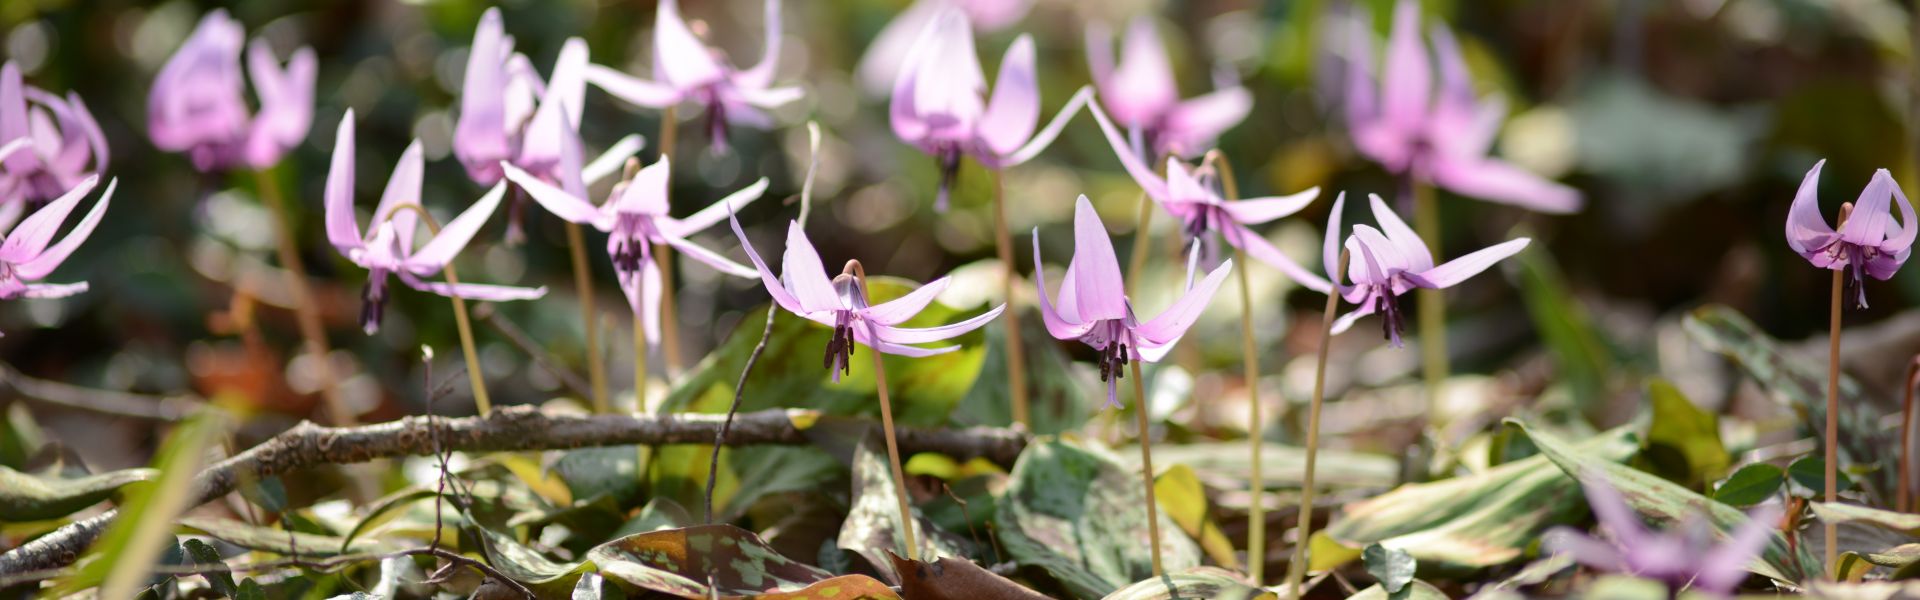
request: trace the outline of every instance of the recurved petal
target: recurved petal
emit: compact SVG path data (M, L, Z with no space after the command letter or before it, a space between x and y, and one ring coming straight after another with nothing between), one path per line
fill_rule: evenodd
M1543 539L1543 552L1551 554L1565 554L1584 565L1605 572L1624 572L1627 567L1620 550L1614 545L1595 539L1576 529L1560 525L1548 531Z
M729 221L737 239L741 242L743 249L756 269L765 287L774 301L789 312L804 316L811 312L788 290L775 272L770 269L754 248L732 213L728 213Z
M682 98L682 93L669 85L634 77L613 69L596 64L590 64L585 70L585 80L614 96L633 104L651 108L663 108L677 104Z
M1336 200L1329 213L1329 222L1323 234L1323 269L1333 286L1344 296L1347 292L1347 286L1341 283L1341 276L1338 265L1341 241L1343 234L1341 223L1344 207L1344 191L1337 195Z
M30 260L19 264L16 270L18 277L25 280L38 280L48 275L63 262L87 239L103 217L109 205L112 196L117 186L117 179L113 179L94 206L67 236Z
M1164 45L1152 20L1143 16L1135 16L1129 23L1122 42L1120 61L1110 80L1103 81L1103 91L1112 91L1103 95L1116 120L1129 127L1146 127L1166 114L1179 99L1177 86Z
M540 205L555 215L572 222L598 225L597 221L601 215L601 210L586 199L573 196L560 188L544 181L517 167L503 161L501 167L506 178L524 191Z
M1177 339L1197 320L1233 266L1233 260L1227 259L1196 286L1191 289L1164 312L1137 328L1136 333L1148 341L1157 344L1165 344Z
M981 314L963 321L947 325L927 328L905 328L885 326L875 322L875 329L883 341L899 344L909 344L926 343L950 339L970 332L986 324L1001 314L1005 308L1003 304Z
M348 108L337 129L335 146L323 193L326 226L330 243L344 256L365 244L353 210L355 141L353 110Z
M1425 242L1376 194L1369 194L1370 205L1376 220L1384 231L1393 248L1407 261L1406 269L1410 271L1424 271L1434 267L1433 258Z
M1293 214L1304 208L1317 198L1321 190L1317 186L1297 193L1283 196L1251 198L1223 203L1222 207L1235 221L1245 224L1260 224Z
M374 215L375 221L392 219L401 247L411 249L418 222L418 213L412 210L398 210L401 206L409 204L417 205L421 203L424 166L422 144L416 139L407 147L396 165Z
M1002 168L1018 165L1030 160L1046 148L1057 137L1074 115L1091 100L1093 92L1092 86L1083 86L1062 108L1047 125L1031 138L1027 143L1012 154L1003 158L989 161L989 167Z
M494 213L505 194L507 185L503 182L492 187L481 199L450 221L429 241L417 251L405 257L405 269L415 275L425 276L438 272L456 256L470 241L487 219Z
M1049 298L1041 254L1037 227L1033 232L1034 262L1034 279L1043 323L1050 335L1059 340L1073 340L1085 335L1096 323L1091 321L1081 322L1077 318L1070 319L1060 313ZM1062 304L1076 301L1066 297L1065 290L1071 283L1072 274L1068 273L1069 283L1063 283Z
M720 272L738 277L749 278L757 277L758 273L756 269L742 265L718 253L679 236L662 232L660 236L662 240L688 257L706 264Z
M762 197L769 185L768 180L763 177L750 186L737 191L683 219L674 220L672 228L678 235L687 235L710 227L732 211L748 205Z
M1383 88L1383 117L1389 126L1403 132L1416 131L1424 127L1430 107L1432 75L1427 53L1421 38L1421 13L1419 0L1397 0L1385 68Z
M621 195L614 200L613 211L624 213L665 217L670 211L668 195L671 175L671 158L663 155L653 164L641 169L623 189ZM737 209L740 205L726 204L719 204L724 211L729 205Z
M1894 202L1901 211L1900 230L1890 235L1880 247L1884 253L1893 254L1903 254L1910 249L1920 228L1920 223L1915 223L1916 215L1915 210L1902 190L1899 185L1893 185L1891 189Z
M29 261L41 255L51 241L61 224L81 199L91 192L97 183L98 175L87 178L79 185L27 217L11 231L0 245L0 260L17 264Z
M498 7L485 10L477 26L469 51L462 86L459 117L456 123L453 142L453 151L476 181L490 185L499 178L498 161L508 158L510 151L506 123L506 100L502 92L508 82L504 64L511 49L511 41L506 38Z
M88 282L82 282L59 284L31 283L25 285L22 294L25 298L48 299L67 297L88 291L89 287Z
M1098 102L1094 102L1089 109L1120 162L1126 170L1148 195L1161 202L1168 202L1170 198L1167 185L1140 156L1136 155L1131 146L1115 127L1101 108Z
M991 99L981 118L979 135L990 149L1002 156L1015 152L1031 137L1039 119L1040 101L1035 64L1035 53L1032 37L1023 34L1010 48L1003 59Z
M763 53L758 63L742 72L734 80L743 87L762 89L769 87L776 72L777 60L782 42L781 13L781 0L765 0L763 9L765 34Z
M655 28L655 64L660 70L658 76L674 87L683 90L718 81L723 77L723 69L710 49L694 35L680 14L677 0L662 0L658 5Z
M1578 211L1582 204L1581 194L1573 188L1551 181L1506 162L1492 159L1474 160L1434 160L1432 176L1437 184L1462 195L1516 206L1537 212L1563 214Z
M490 302L532 300L542 298L547 291L545 287L531 288L469 283L450 284L440 281L423 280L413 275L403 272L396 275L405 283L415 289L447 297L457 297L465 299Z
M943 277L920 287L909 293L889 301L869 307L863 311L866 319L882 326L893 326L905 321L924 310L951 282L951 277ZM916 343L900 340L892 340L901 343Z
M789 235L783 260L783 276L794 296L809 313L843 308L838 295L827 275L818 253L797 221L792 221L789 228Z
M1250 112L1253 104L1252 94L1243 87L1234 86L1192 98L1178 103L1169 112L1166 119L1166 130L1161 135L1161 151L1184 156L1191 156L1205 151L1222 133L1243 121Z
M1336 319L1330 332L1334 336L1345 332L1361 319L1374 313L1376 305L1365 298L1361 298L1356 309L1343 315Z
M1459 257L1421 273L1411 273L1407 276L1422 286L1437 289L1450 287L1463 281L1524 249L1530 242L1530 238L1518 238Z
M590 58L588 45L584 39L573 36L564 42L553 69L545 101L559 102L566 114L567 125L576 132L580 129L582 122L586 82L585 73Z
M1847 242L1863 246L1878 246L1885 241L1888 225L1892 220L1890 201L1897 186L1887 169L1878 169L1860 195L1848 220L1839 227L1839 235Z
M28 139L30 135L27 106L21 72L14 61L8 61L0 66L0 139L10 140L17 139ZM36 159L33 153L14 153L0 162L4 162L9 169L21 170L31 168Z
M1794 197L1785 226L1785 236L1790 247L1795 251L1804 255L1819 251L1829 243L1836 234L1821 215L1818 203L1818 182L1825 160L1821 159L1807 172Z
M1081 194L1076 200L1074 225L1075 229L1074 282L1077 294L1079 318L1089 321L1123 318L1127 316L1126 297L1123 277L1108 232L1087 197Z
M1329 282L1308 270L1287 256L1263 237L1242 225L1232 224L1223 232L1228 242L1246 251L1248 255L1277 269L1300 285L1317 292L1326 293L1331 289Z

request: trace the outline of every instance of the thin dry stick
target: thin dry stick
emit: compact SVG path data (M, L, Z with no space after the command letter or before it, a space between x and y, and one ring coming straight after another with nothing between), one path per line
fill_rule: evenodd
M605 367L601 359L598 328L595 317L596 313L590 267L588 263L583 234L578 224L569 221L565 223L579 304L585 323L586 358L592 393L591 401L594 412L601 413L608 412L607 387Z
M474 317L493 327L494 331L502 336L528 356L534 363L553 376L571 392L582 397L588 397L591 393L590 384L579 375L561 366L551 359L549 353L532 340L527 333L502 315L495 309L496 305L483 303L473 308Z
M894 427L887 382L881 352L870 347L876 379L876 388L882 415L882 426L884 431L901 521L901 529L905 545L904 555L910 560L918 560L918 548L915 538L914 526L897 439ZM843 271L843 275L852 275L857 281L861 291L863 304L872 305L864 267L856 260L849 260ZM881 339L871 322L867 322L869 334L874 341Z
M1015 265L1012 253L1012 244L1006 218L1004 182L1002 172L991 169L994 193L993 210L997 256L1003 266L1001 286L1006 305L1007 349L1008 384L1011 398L1013 421L1021 427L1030 429L1031 425L1026 373L1026 364L1020 326L1021 321L1014 289Z
M330 422L342 425L353 425L356 419L338 394L325 329L308 284L306 272L287 217L287 212L278 181L269 170L255 170L258 194L273 213L277 237L277 256L285 270L286 285L293 296L296 320L309 352L316 360L320 385Z
M1913 510L1911 472L1913 467L1912 460L1912 434L1915 390L1920 384L1920 354L1910 361L1903 390L1901 433L1901 454L1899 460L1896 511L1905 512Z
M1315 496L1314 482L1321 413L1325 389L1325 377L1335 315L1340 295L1329 293L1323 315L1322 334L1318 351L1313 393L1310 404L1301 501L1297 519L1295 547L1288 566L1287 585L1290 597L1296 600L1302 596L1302 582L1306 569L1306 557ZM1336 276L1346 271L1349 257L1344 248L1339 256L1336 269L1330 275Z
M1839 400L1838 396L1839 378L1840 341L1843 303L1844 269L1834 269L1832 274L1831 293L1829 362L1824 443L1824 501L1830 504L1837 502L1837 447ZM1821 519L1824 523L1825 543L1825 563L1830 570L1837 562L1837 522L1830 519ZM1853 207L1852 203L1843 203L1838 223L1843 227L1851 214Z
M1419 328L1425 384L1429 405L1427 420L1431 427L1441 411L1445 380L1450 370L1445 337L1445 298L1442 290L1421 287L1418 292ZM1408 185L1413 196L1415 225L1418 234L1428 245L1429 251L1436 257L1441 254L1441 231L1440 216L1432 187L1410 179Z
M457 329L462 346L463 356L466 363L471 388L478 411L482 416L491 412L491 405L477 353L468 312L464 299L455 294L448 296L454 309ZM400 210L410 210L415 212L433 235L437 235L440 229L439 223L418 203L405 203L394 206L384 218L391 219L394 213ZM448 262L443 269L445 281L451 289L459 286L456 268L452 262Z
M1264 420L1259 389L1258 355L1253 333L1253 308L1247 256L1244 250L1236 248L1235 263L1240 266L1236 271L1240 288L1242 308L1241 323L1243 361L1243 376L1249 391L1249 449L1250 463L1249 492L1251 497L1248 541L1249 578L1257 584L1264 580L1265 552L1265 528L1264 485L1262 462ZM1218 165L1219 178L1227 201L1238 201L1237 181L1230 162L1223 153L1213 150L1208 153L1207 161Z
M1137 434L1141 450L1143 487L1145 492L1152 572L1154 577L1158 578L1164 575L1158 520L1158 514L1154 490L1154 470L1152 464L1150 445L1150 432L1148 400L1144 392L1139 358L1135 357L1130 363L1134 394L1138 430Z

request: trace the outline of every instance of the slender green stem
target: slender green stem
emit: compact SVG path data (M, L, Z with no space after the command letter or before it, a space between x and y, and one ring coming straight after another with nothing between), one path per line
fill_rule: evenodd
M1896 510L1900 512L1913 511L1911 475L1913 466L1913 453L1912 432L1915 407L1914 402L1916 386L1920 386L1920 356L1915 356L1910 362L1904 382L1901 425L1900 430L1901 450L1898 467Z
M467 307L463 298L449 294L449 299L454 309L456 325L475 403L479 414L484 416L490 413L491 406L483 372L478 358ZM409 210L415 212L423 224L427 226L431 234L437 235L441 226L421 205L414 203L404 203L394 207L385 215L376 215L376 218L391 219L394 214L401 210ZM454 263L450 262L443 269L444 278L449 288L457 288L460 283Z
M649 349L645 339L646 333L642 315L634 313L633 320L632 350L634 354L634 381L635 411L645 413L647 406L648 359Z
M285 272L286 284L293 297L296 320L309 354L314 357L324 402L330 421L337 425L354 425L356 418L338 395L324 324L313 299L306 272L289 222L281 189L278 181L269 170L255 170L258 195L274 214L277 239L277 257Z
M673 254L671 248L663 244L656 247L655 258L660 267L662 276L660 334L665 376L669 381L678 373L680 366L676 308L673 290ZM659 137L661 158L670 158L674 153L677 134L677 106L670 106L662 112Z
M1150 438L1149 407L1142 380L1140 359L1130 361L1133 385L1138 436L1142 458L1142 474L1150 542L1152 573L1155 578L1161 577L1164 573L1154 486L1154 470L1151 457Z
M595 413L605 413L609 411L605 366L602 360L590 267L588 263L583 234L579 225L568 221L565 226L570 249L577 294L585 325L586 360L588 364L589 378L593 396L590 400Z
M1315 498L1315 477L1321 415L1325 389L1325 378L1334 321L1339 299L1339 294L1329 294L1323 314L1322 333L1318 350L1313 392L1309 412L1301 501L1296 528L1296 544L1288 568L1287 584L1289 597L1296 600L1303 595L1302 585L1305 572ZM1349 257L1344 249L1340 254L1334 274L1345 272Z
M918 560L918 547L915 536L915 522L912 516L908 493L904 483L905 477L894 427L887 383L881 351L871 350L877 393L882 412L882 422L900 516L902 536L905 544L904 556L911 560ZM849 261L845 269L857 278L864 303L871 305L870 291L864 269L858 261ZM879 339L877 333L870 333L875 339Z
M1825 472L1824 501L1830 504L1837 502L1837 447L1839 400L1838 393L1844 269L1835 269L1832 277L1829 359L1824 445ZM1825 526L1825 563L1831 571L1836 564L1837 552L1837 521L1822 518Z
M1418 292L1419 333L1422 353L1424 381L1429 404L1428 426L1436 426L1442 407L1444 387L1450 369L1445 336L1445 298L1441 289L1420 288ZM1429 185L1415 181L1410 184L1414 200L1415 231L1428 245L1430 252L1437 257L1441 254L1441 226L1439 213L1433 190Z
M1264 483L1262 459L1264 419L1259 391L1259 374L1257 350L1253 334L1253 309L1247 257L1244 250L1236 250L1236 261L1242 307L1241 324L1244 379L1249 397L1249 490L1250 496L1248 546L1249 576L1257 585L1263 581L1265 561L1265 528Z
M1021 322L1014 287L1016 269L1012 253L1012 242L1006 219L1004 184L1002 173L997 170L990 170L993 181L993 211L997 257L1002 264L1001 290L1007 306L1002 322L1006 324L1008 381L1014 423L1024 428L1031 428L1024 349L1021 333Z
M1134 240L1131 251L1126 278L1126 293L1130 296L1136 293L1138 283L1150 252L1151 236L1150 226L1152 221L1154 203L1151 197L1143 191L1140 197Z

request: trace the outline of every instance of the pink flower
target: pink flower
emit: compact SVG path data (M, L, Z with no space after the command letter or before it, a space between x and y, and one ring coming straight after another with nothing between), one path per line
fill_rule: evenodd
M953 324L928 328L909 328L897 326L924 310L951 283L949 278L940 278L896 299L876 305L867 305L867 292L860 288L860 280L847 273L829 279L819 256L797 221L791 221L781 275L772 271L756 252L732 214L728 212L730 223L773 300L782 308L796 315L833 328L834 334L825 352L824 362L837 382L842 374L850 372L850 363L856 342L884 353L912 357L923 357L954 351L958 346L930 348L913 345L951 339L985 325L1005 309L1004 304L975 317Z
M1043 321L1051 336L1061 340L1078 340L1099 351L1101 378L1108 384L1108 406L1120 408L1115 389L1129 361L1159 362L1195 321L1232 268L1231 258L1215 269L1196 287L1192 285L1193 260L1189 260L1188 291L1167 310L1145 323L1138 320L1126 295L1123 277L1108 232L1084 194L1077 199L1075 213L1075 253L1069 264L1056 301L1049 301L1041 259L1038 228L1034 229L1035 278Z
M1377 88L1371 71L1373 37L1362 19L1351 21L1346 107L1348 123L1356 147L1387 170L1444 187L1462 195L1510 204L1541 212L1562 213L1578 211L1583 201L1578 190L1541 178L1514 165L1487 156L1505 114L1505 104L1497 99L1484 102L1476 98L1462 54L1451 32L1442 25L1433 25L1430 35L1440 83L1435 90L1433 65L1421 37L1419 0L1400 0L1397 4L1383 81Z
M1909 257L1916 237L1915 211L1902 191L1886 169L1878 169L1855 203L1853 211L1837 232L1828 225L1818 206L1818 179L1825 160L1820 160L1806 175L1794 198L1786 225L1786 237L1790 247L1817 267L1834 270L1852 269L1848 283L1856 292L1856 306L1867 308L1863 274L1882 280L1888 280ZM1890 202L1899 208L1901 215L1897 230L1889 231L1895 224L1892 219Z
M663 284L661 271L653 253L653 244L665 244L722 272L745 278L757 277L758 272L688 240L684 237L716 224L729 210L758 200L769 184L765 178L683 219L671 218L668 204L669 160L663 156L658 162L639 171L632 181L617 183L605 204L598 206L586 199L547 183L511 165L503 165L507 178L527 191L539 203L564 220L590 225L609 234L607 250L633 313L643 319L648 343L658 343L659 313Z
M9 300L20 298L60 298L84 292L89 288L86 282L63 284L41 282L85 241L103 217L117 185L117 180L111 181L97 202L76 227L57 243L52 241L66 218L82 199L92 191L97 184L98 174L83 178L75 187L25 218L0 243L0 299ZM0 147L0 158L5 158L26 146L17 141Z
M1566 554L1591 568L1653 579L1666 584L1674 597L1687 587L1715 597L1728 597L1747 578L1747 565L1765 549L1775 522L1781 518L1781 508L1772 504L1758 508L1720 544L1708 523L1699 518L1684 520L1680 526L1666 532L1652 532L1617 490L1595 475L1579 477L1597 521L1611 533L1611 541L1604 541L1568 527L1556 527L1544 536L1543 553Z
M1167 176L1163 178L1156 174L1129 149L1097 103L1090 110L1125 168L1146 193L1170 213L1184 223L1188 237L1197 242L1209 233L1217 232L1230 244L1271 265L1305 287L1325 294L1331 289L1327 280L1309 271L1287 256L1248 226L1268 222L1297 212L1317 198L1320 190L1316 187L1288 196L1243 199L1229 202L1216 191L1215 174L1208 168L1191 173L1178 158L1170 157L1167 162Z
M296 51L283 71L265 42L256 38L246 49L247 72L259 101L259 113L251 115L243 94L246 82L241 73L240 58L244 29L223 10L216 9L205 16L186 42L172 56L155 79L148 103L148 132L156 146L165 151L188 153L197 169L206 172L242 166L261 170L277 164L283 155L305 138L311 122L317 64L312 48L303 47Z
M874 96L883 97L889 93L903 66L903 59L912 49L924 28L937 16L951 10L959 10L974 27L984 32L998 31L1017 23L1031 8L1032 0L920 0L913 4L887 24L871 43L856 68L856 75L861 87Z
M101 129L77 94L69 93L63 99L37 87L24 85L20 71L13 61L0 65L0 140L21 140L23 145L0 163L0 223L11 224L28 208L35 208L78 187L81 182L104 171L108 162L108 147Z
M465 283L457 285L425 280L441 271L473 237L498 206L505 194L506 185L497 183L486 195L448 223L417 250L413 244L419 214L399 207L406 205L420 206L423 169L422 150L417 140L406 149L393 173L372 220L370 233L363 237L354 212L354 136L353 113L349 109L340 124L324 194L326 227L330 243L346 258L369 271L369 279L363 294L362 328L369 334L377 331L383 317L387 276L392 275L411 288L444 296L491 301L523 300L541 298L547 290Z
M1194 157L1208 149L1222 132L1243 120L1252 108L1252 95L1235 81L1229 81L1219 90L1184 101L1180 99L1178 86L1165 49L1151 19L1137 16L1130 22L1123 40L1119 63L1114 62L1113 34L1102 21L1089 22L1086 33L1088 60L1101 97L1114 118L1129 132L1132 152L1142 157L1168 155Z
M1041 109L1032 36L1022 34L1006 53L990 100L986 95L986 80L976 54L970 22L956 11L934 17L909 54L895 84L890 105L891 125L898 138L937 158L943 172L936 207L945 211L951 183L963 156L970 156L988 168L999 169L1027 162L1050 144L1067 122L1089 98L1092 89L1083 87L1043 130L1035 134Z
M1436 266L1425 242L1376 195L1369 195L1372 210L1380 229L1365 225L1354 225L1355 232L1344 241L1349 257L1348 276L1353 283L1349 286L1342 283L1336 274L1332 284L1347 302L1358 305L1357 309L1339 318L1334 325L1333 333L1343 333L1362 317L1378 312L1384 316L1383 334L1396 347L1400 347L1406 319L1400 306L1400 297L1416 288L1443 289L1458 284L1525 248L1530 242L1530 238L1518 238L1477 251ZM1344 197L1341 193L1332 209L1323 247L1323 260L1328 273L1333 275L1337 268Z
M800 87L772 85L781 43L780 0L765 0L765 49L758 63L746 69L735 69L722 52L703 43L680 15L676 0L662 0L658 5L654 37L653 81L640 79L600 65L592 65L587 72L587 80L604 90L631 103L652 108L665 108L687 101L697 102L705 108L706 124L714 153L726 152L728 124L737 123L765 128L771 125L771 120L762 110L777 108L800 98L803 93Z

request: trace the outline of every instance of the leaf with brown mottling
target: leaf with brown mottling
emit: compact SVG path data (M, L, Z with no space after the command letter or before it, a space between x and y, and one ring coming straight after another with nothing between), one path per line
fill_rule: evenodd
M594 548L586 555L603 577L630 590L641 590L692 599L720 598L811 599L898 599L889 587L875 579L860 575L836 576L779 554L756 534L728 525L705 525L632 535Z

